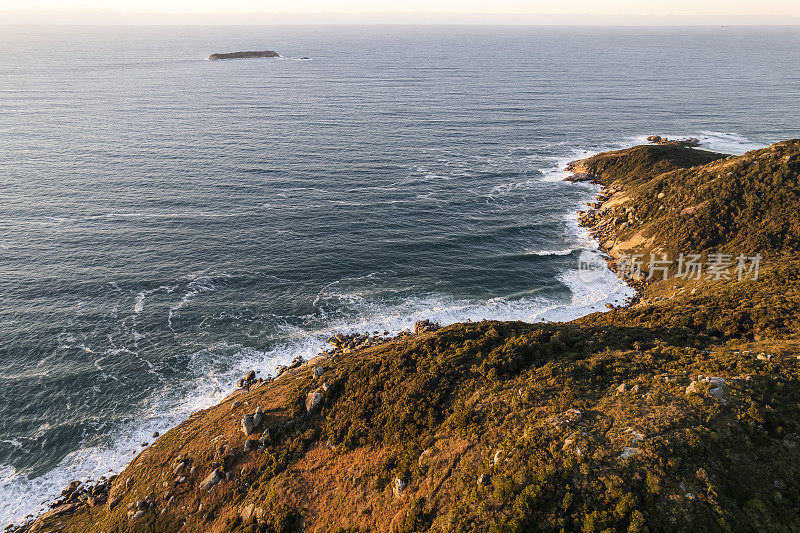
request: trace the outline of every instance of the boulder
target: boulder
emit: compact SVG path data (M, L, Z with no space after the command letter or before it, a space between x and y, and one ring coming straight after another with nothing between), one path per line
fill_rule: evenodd
M263 420L263 412L260 406L258 406L254 414L244 414L241 423L241 430L245 435L249 436L259 426Z
M397 497L401 496L403 492L407 485L407 483L403 478L397 477L394 481L392 486L393 490L393 496Z
M640 449L639 448L631 447L623 447L623 450L619 458L625 460L632 456L640 453Z
M576 173L567 177L562 181L571 182L577 182L575 183L584 182L592 182L597 180L598 178L596 175L588 173L584 173Z
M40 522L48 519L72 512L76 508L76 504L72 503L68 503L56 507L48 511L41 515L38 519Z
M709 395L723 404L727 403L725 399L725 391L726 381L720 377L698 375L698 379L692 381L685 391L687 395L692 394L700 394L702 391L701 383L708 383L708 393Z
M209 490L223 479L218 469L214 469L200 484L200 489L205 490Z
M688 147L698 147L701 143L699 139L692 137L693 138L677 139L670 139L656 135L652 135L647 137L647 141L654 144L675 146Z
M421 321L416 322L414 330L414 334L419 334L436 331L436 330L440 329L440 325L431 321L426 319Z
M308 393L305 404L306 409L309 414L318 407L322 400L322 394L317 391L313 391Z
M255 505L251 503L243 507L240 511L240 515L244 523L248 523L251 519L253 517Z
M241 429L244 434L249 436L253 432L255 427L253 421L253 416L249 414L245 414L242 419L241 424Z

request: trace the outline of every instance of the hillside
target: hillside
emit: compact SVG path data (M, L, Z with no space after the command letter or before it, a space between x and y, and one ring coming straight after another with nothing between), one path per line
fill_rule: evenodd
M642 298L634 305L560 324L488 322L458 324L316 359L285 372L272 382L249 382L221 404L199 412L158 439L103 488L77 495L25 528L33 531L108 532L117 531L585 531L795 531L800 529L800 268L800 188L800 140L791 140L735 158L674 145L644 146L594 156L571 166L607 188L583 217L621 272L625 253L761 255L759 275L713 279L680 279L673 264L666 279L638 280ZM242 417L259 409L263 420L248 437L240 430Z

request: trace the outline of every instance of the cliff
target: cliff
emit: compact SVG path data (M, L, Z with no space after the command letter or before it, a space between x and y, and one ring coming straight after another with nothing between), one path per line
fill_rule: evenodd
M423 325L419 332L375 343L338 338L336 352L287 370L271 383L248 379L225 402L196 414L158 439L103 488L77 495L27 527L44 531L503 531L717 531L800 530L800 273L800 139L734 157L672 145L650 145L597 155L572 166L606 187L582 219L600 239L621 274L625 253L722 255L760 257L758 275L737 276L731 265L728 278L679 276L677 261L648 280L636 279L642 296L635 305L558 324L487 322L459 324L439 329Z

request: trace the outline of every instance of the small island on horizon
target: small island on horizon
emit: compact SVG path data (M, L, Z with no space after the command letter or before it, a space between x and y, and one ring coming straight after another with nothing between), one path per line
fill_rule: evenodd
M209 56L208 60L237 59L264 58L270 58L281 57L277 52L270 50L265 50L263 51L241 51L229 53L214 53Z

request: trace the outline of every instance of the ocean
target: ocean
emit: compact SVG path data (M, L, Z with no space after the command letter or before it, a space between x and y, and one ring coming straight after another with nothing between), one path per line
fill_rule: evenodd
M0 502L0 526L38 511L72 479L89 480L121 470L153 437L228 394L249 368L265 376L297 355L314 356L333 332L401 331L426 318L446 324L470 320L568 320L625 300L632 292L609 272L587 283L577 275L577 255L595 246L577 226L574 213L597 192L595 186L562 182L564 163L598 152L642 143L648 134L699 137L706 149L738 153L800 134L800 33L797 28L606 28L394 26L234 27L0 27ZM267 49L278 51L280 59L207 61L210 53Z

